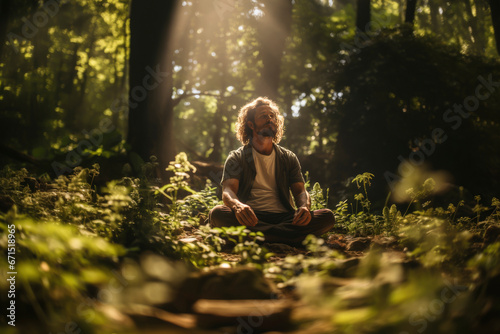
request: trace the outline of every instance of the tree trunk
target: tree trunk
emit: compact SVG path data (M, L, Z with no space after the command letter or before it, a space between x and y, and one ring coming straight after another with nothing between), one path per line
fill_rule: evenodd
M212 151L208 157L209 160L219 163L222 158L222 130L225 124L223 118L226 113L226 108L227 108L224 95L227 88L228 68L227 64L229 63L227 46L225 37L226 33L229 29L228 20L222 20L219 24L220 28L219 41L215 44L222 46L215 51L219 56L219 69L220 81L219 96L217 99L217 108L214 117L214 122L215 128L212 137Z
M74 43L71 57L69 62L67 75L62 74L61 77L65 79L61 82L64 86L61 93L65 94L63 108L65 110L64 119L64 124L66 128L72 131L76 128L75 121L75 113L76 111L73 107L72 98L74 94L75 90L75 78L77 78L77 66L79 57L78 54L81 44L77 43Z
M208 157L209 161L220 162L222 158L222 128L224 124L222 117L223 113L223 109L225 106L223 95L218 98L217 109L214 116L214 121L215 127L214 132L212 136L212 141L213 145L212 147L212 151Z
M407 23L413 26L414 25L416 8L417 0L407 0L406 4L405 17L405 23Z
M488 28L484 23L487 19L488 11L488 7L487 2L483 1L476 1L475 3L476 13L477 35L479 39L479 44L483 53L483 55L487 45L487 40L486 31Z
M123 28L123 40L124 38L123 46L125 58L123 72L121 78L117 83L119 82L118 92L116 97L118 99L123 95L126 90L127 85L129 76L129 47L128 42L130 38L128 31L128 19L124 21ZM119 111L113 111L113 118L115 119L114 124L117 124L119 129L125 129L127 124L124 124L123 120L125 112L123 109Z
M278 97L278 93L281 70L281 63L287 37L290 35L292 18L292 0L269 0L265 2L264 16L259 20L257 28L260 45L260 54L263 64L261 75L256 87L256 95L261 96L266 96L274 100Z
M122 79L125 75L125 73L121 73L120 72L118 68L118 59L120 51L118 47L113 55L113 66L114 82L115 84L113 88L113 95L115 100L120 98L121 92L122 94L122 87L121 83ZM119 118L120 112L117 110L113 110L112 113L112 120L113 124L118 125L119 123ZM124 62L127 62L126 58ZM118 75L122 74L122 76Z
M366 33L369 29L369 27L371 19L371 0L357 0L356 26L356 30L359 32Z
M495 36L497 52L500 56L500 1L498 0L489 0L490 10L491 8L491 14L493 25Z
M404 18L405 10L405 6L404 6L407 0L398 0L398 15L399 23L402 24L404 23L405 17Z
M88 46L87 59L84 70L82 74L82 79L80 83L80 88L78 94L75 98L75 104L72 108L76 111L75 114L75 126L74 130L81 130L78 128L85 124L85 114L86 114L85 110L88 106L85 105L86 90L89 76L89 72L91 67L90 62L92 57L94 53L94 48L96 40L95 29L96 31L96 27L93 23L88 36Z
M481 36L478 25L478 18L477 16L479 12L479 4L476 5L476 16L473 15L472 9L471 0L464 0L465 7L468 18L467 23L470 29L470 38L473 48L476 52L480 54L484 54L484 43L483 45L484 36Z
M436 33L437 33L440 27L441 18L441 14L439 12L439 5L434 1L430 1L429 3L430 11L431 23L432 31Z
M38 80L32 79L30 82L29 113L29 123L28 130L24 132L25 138L25 143L27 143L29 153L32 154L32 151L38 142L39 141L40 119L40 115L41 111L38 102L38 97L39 89ZM33 73L38 76L39 62L39 58L34 55L38 54L39 43L39 39L34 39L33 44Z
M2 54L3 48L5 44L8 32L7 32L9 20L11 4L11 0L3 0L1 1L0 2L0 57Z
M138 154L144 161L149 161L150 155L155 155L159 160L161 177L166 177L162 172L175 155L175 149L172 137L173 112L172 93L173 88L172 73L171 45L173 39L171 33L178 1L150 0L133 0L131 4L130 25L129 100L129 125L127 141L132 146L132 151Z
M36 38L32 38L32 55L33 67L32 72L35 76L30 81L31 90L29 102L30 118L30 124L27 131L27 141L30 153L36 146L40 145L40 139L42 136L41 123L47 116L51 107L44 98L46 88L43 84L47 75L47 71L46 71L48 59L48 43L46 42L49 38L48 29L47 25L39 28Z

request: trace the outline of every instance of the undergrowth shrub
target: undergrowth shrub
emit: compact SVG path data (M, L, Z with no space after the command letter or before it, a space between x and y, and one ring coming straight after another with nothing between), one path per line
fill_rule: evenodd
M313 186L311 190L311 182L309 178L309 172L306 172L304 176L305 178L305 188L308 192L310 196L311 202L311 209L312 211L326 208L328 203L329 193L329 188L323 190L321 186L317 181Z
M370 173L364 173L356 176L351 183L356 183L357 188L359 189L363 188L363 191L354 195L355 204L349 203L347 199L340 202L336 205L336 217L337 229L349 234L359 236L363 236L375 234L379 234L385 231L389 231L388 221L379 215L376 215L371 212L371 202L368 196L368 188L374 175Z
M246 226L232 226L230 227L223 227L219 228L217 227L210 230L210 232L218 236L224 240L226 240L233 245L232 253L240 256L239 264L253 263L259 267L266 262L269 257L273 255L272 253L268 252L267 248L257 243L264 241L264 235L261 231L254 232L247 229Z
M99 327L107 320L99 308L88 303L90 299L94 305L98 303L97 290L113 283L115 273L118 266L119 258L125 254L125 249L120 245L113 244L101 237L91 234L84 234L75 226L58 222L43 222L17 214L15 208L7 214L0 214L0 248L7 253L7 231L15 229L15 261L10 271L17 272L15 284L15 295L17 327L25 328L29 324L34 327L27 331L38 332L42 329L46 332L53 331L58 332L63 331L68 322L74 323L76 328L92 334L94 327ZM6 272L2 272L0 287L2 299L6 298L10 283L6 280ZM8 267L6 255L0 259L0 265L4 268Z
M396 236L401 233L400 226L404 219L419 220L425 217L441 220L452 226L458 231L463 231L467 230L475 234L482 234L491 225L500 223L500 201L494 197L490 206L482 205L480 196L474 196L475 203L471 207L474 216L467 216L462 208L467 205L463 199L454 204L450 203L446 208L432 206L432 201L428 199L434 194L436 182L431 178L427 179L420 187L407 189L407 193L411 199L403 214L395 204L388 205L388 198L380 216L371 212L371 203L368 197L368 189L371 180L374 176L370 173L364 173L356 176L352 182L357 184L358 189L363 188L363 192L354 195L352 203L346 199L338 203L335 210L336 218L336 231L338 231L356 236L363 236L383 234ZM415 211L409 210L415 206Z
M45 177L35 179L24 169L16 171L7 168L0 172L0 200L15 203L14 210L0 216L0 248L6 249L6 232L8 224L15 224L18 230L19 259L17 265L23 276L20 288L22 312L33 315L48 330L60 330L60 323L69 319L82 328L97 328L105 322L105 317L95 306L95 316L91 321L77 308L86 296L94 296L108 284L118 264L125 256L135 262L146 252L187 263L191 269L225 265L251 265L261 269L267 277L283 287L298 286L305 299L318 304L331 307L335 314L331 321L344 332L359 332L392 328L408 330L413 328L404 323L411 313L406 303L416 306L425 305L444 284L435 271L455 273L465 268L480 279L487 280L498 274L499 253L498 242L485 248L477 245L487 228L500 222L500 201L494 197L490 205L485 205L478 195L472 205L462 200L445 208L433 207L428 197L433 191L433 180L428 180L419 188L408 190L411 200L403 214L395 204L386 204L381 214L373 212L368 194L374 174L364 173L356 176L351 183L360 191L351 199L342 201L336 206L336 230L353 236L388 235L396 238L409 259L425 267L411 272L407 281L401 279L402 266L386 266L380 253L373 249L361 264L356 277L362 283L323 297L319 290L328 285L328 278L345 273L343 256L328 246L324 239L309 235L304 240L305 251L279 258L262 245L265 236L259 232L251 232L243 226L224 228L212 228L204 223L210 209L221 202L210 182L199 192L189 186L190 173L194 171L185 154L180 154L167 168L174 175L165 186L152 185L145 177L137 178L127 177L111 181L100 190L92 182L99 172L99 165L91 168L75 168L74 173L51 181ZM312 188L306 173L306 187L310 193L313 210L327 207L329 192L316 183ZM448 324L448 318L437 317L436 325ZM472 217L464 214L466 204L471 207ZM391 314L391 320L382 324L378 320ZM422 292L416 285L421 280L427 288ZM229 253L230 261L223 258L221 252ZM357 293L359 299L347 297ZM5 279L0 287L6 290ZM0 264L7 265L3 258Z

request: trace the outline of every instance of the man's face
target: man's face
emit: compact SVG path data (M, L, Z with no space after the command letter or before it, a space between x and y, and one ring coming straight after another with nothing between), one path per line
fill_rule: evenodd
M275 114L269 106L264 105L257 108L255 115L254 122L249 121L250 124L249 125L253 130L253 132L264 137L270 137L274 138L277 132L277 119Z

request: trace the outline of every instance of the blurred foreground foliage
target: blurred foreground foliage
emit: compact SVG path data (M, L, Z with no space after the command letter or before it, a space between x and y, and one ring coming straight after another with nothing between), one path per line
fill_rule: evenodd
M210 181L203 190L192 189L189 180L194 168L182 153L167 167L172 175L169 184L159 188L145 178L124 178L112 181L99 190L93 183L100 167L76 168L73 174L52 180L47 177L33 178L26 169L16 170L6 168L0 173L1 231L0 246L6 255L9 229L15 226L16 250L15 256L17 327L10 327L2 320L2 328L13 332L61 332L64 328L80 329L86 333L103 333L128 329L134 325L125 313L130 302L159 306L172 301L179 285L189 273L206 269L250 266L258 269L282 291L291 291L310 308L320 310L313 316L313 321L326 321L331 328L342 333L387 333L414 332L426 329L428 333L463 332L497 329L500 297L495 287L500 278L500 225L500 203L495 197L490 205L483 204L479 195L472 204L462 200L445 208L433 207L428 200L433 194L435 182L428 178L421 187L408 190L411 200L407 208L387 203L382 213L375 212L368 197L373 174L365 173L353 177L352 186L360 192L336 205L336 229L320 238L308 236L304 242L305 252L278 256L263 241L263 234L251 232L243 227L213 228L206 224L209 210L220 202ZM333 247L330 239L340 236L377 238L365 256L353 256ZM314 209L325 208L329 191L307 181L306 185L310 192ZM2 271L1 294L4 301L9 289L6 272ZM2 268L8 268L7 256L0 258ZM297 321L294 325L307 329L308 322ZM144 169L154 168L154 164L145 164Z

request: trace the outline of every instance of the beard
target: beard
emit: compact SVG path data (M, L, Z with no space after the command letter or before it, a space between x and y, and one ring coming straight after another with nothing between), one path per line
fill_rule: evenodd
M274 138L276 135L277 131L275 127L270 123L268 124L256 133L259 135L263 137L270 137ZM269 125L271 126L266 126Z

